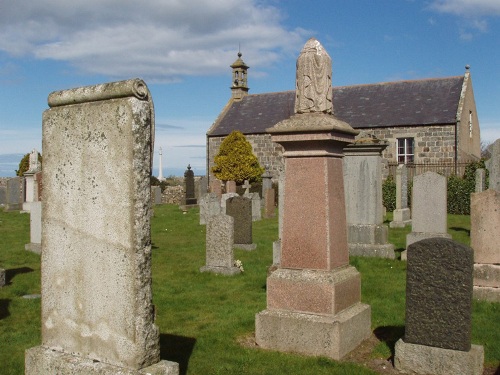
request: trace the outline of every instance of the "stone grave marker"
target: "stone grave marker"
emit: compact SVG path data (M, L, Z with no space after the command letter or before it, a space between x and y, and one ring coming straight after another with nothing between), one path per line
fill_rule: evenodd
M197 200L195 196L195 188L194 173L191 169L191 165L188 165L186 170L184 174L184 183L185 197L182 203L183 206L192 206L197 204Z
M210 181L210 192L217 194L217 195L220 199L222 195L222 183L221 181L217 179L214 179Z
M232 197L235 197L240 196L236 193L223 193L221 199L220 203L221 205L221 209L222 213L226 213L226 210L227 200Z
M240 273L240 269L234 265L234 218L225 214L220 213L210 217L207 222L206 235L206 265L200 268L200 272L210 272L219 274L232 275Z
M400 228L405 226L411 224L411 212L408 206L408 197L407 199L408 190L407 186L408 182L407 172L407 168L405 164L399 164L396 170L396 176L395 180L396 186L396 208L393 212L393 220L388 224L392 228Z
M265 199L264 216L266 218L270 218L275 216L275 190L272 188L265 190L264 201Z
M23 197L22 199L23 193L24 179L20 177L14 177L7 180L6 189L6 202L5 211L14 211L22 209Z
M227 181L226 184L226 194L234 193L238 192L236 190L236 182L234 181Z
M249 180L245 180L243 185L241 186L245 189L244 194L245 195L246 195L250 194L250 190L251 186L249 182Z
M404 338L396 343L395 364L396 369L422 374L482 374L484 357L483 346L471 345L472 297L473 265L473 250L469 247L451 240L437 237L421 240L410 245L408 253L406 292L406 321Z
M485 169L479 168L477 168L475 174L475 193L479 193L484 191L486 187L486 173Z
M207 180L206 176L200 176L196 181L195 179L196 193L196 197L198 201L204 196L207 194L208 190Z
M407 249L413 243L423 239L436 237L451 238L447 231L447 184L446 177L433 172L425 172L427 173L415 176L413 180L412 203L412 232L407 235L406 240ZM408 250L405 250L401 255L401 260L406 260Z
M353 140L357 132L348 124L334 117L331 92L331 58L318 41L312 37L303 48L297 61L295 115L267 129L272 141L284 147L285 185L280 266L267 277L267 308L256 315L255 339L261 348L332 358L336 360L343 358L371 334L371 318L370 306L361 303L361 284L359 272L349 264L342 158L342 149Z
M254 250L257 246L253 243L252 230L252 211L251 200L247 198L238 196L230 197L226 202L226 214L234 218L234 247L245 250Z
M30 243L25 245L25 249L33 252L39 254L41 253L42 221L42 202L38 201L36 202L31 202L30 211Z
M179 368L177 363L160 360L159 331L154 322L154 310L151 287L150 182L153 149L154 119L153 103L148 88L142 80L135 79L50 93L48 100L49 108L43 115L42 139L44 154L44 191L42 219L41 294L42 345L26 350L25 359L25 371L26 375L65 374L178 374Z
M388 142L382 141L367 133L361 133L354 143L344 148L344 178L348 234L349 255L374 257L395 258L394 245L388 243L388 227L383 224L384 218L382 196L382 151L388 146Z
M200 213L200 225L204 225L208 222L211 217L221 214L221 208L220 199L216 193L206 193L201 199L199 203Z
M260 197L258 193L249 193L244 195L244 197L250 199L252 203L252 221L258 221L262 219L261 205L261 201Z
M23 211L30 212L31 203L38 200L38 185L35 180L35 174L40 172L41 166L40 162L38 160L38 151L34 148L29 155L29 169L24 173L25 183L25 195L23 205Z
M159 186L153 186L151 187L152 193L152 200L154 205L158 205L162 204L162 196L161 187Z
M489 148L491 155L490 159L486 161L486 166L489 172L489 189L500 191L500 139L497 139Z
M470 215L471 229L470 233L471 245L474 251L474 298L494 302L500 302L500 246L500 191L489 189L483 192L471 194L471 211Z

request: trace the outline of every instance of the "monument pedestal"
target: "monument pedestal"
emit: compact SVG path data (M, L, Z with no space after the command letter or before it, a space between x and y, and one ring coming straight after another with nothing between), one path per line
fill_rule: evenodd
M479 375L483 373L484 350L482 346L472 345L470 351L465 351L446 349L418 344L406 343L401 339L395 344L395 353L394 364L396 369L407 372L419 374L425 374L446 375L451 374L474 375Z
M486 264L474 263L473 295L474 299L480 300L484 300L492 302L500 302L500 265L494 264Z
M241 271L238 267L232 266L234 267L213 266L204 266L200 268L200 272L209 272L217 274L228 275L233 275L241 273Z
M390 222L389 225L392 228L402 228L406 226L407 225L411 225L411 212L409 208L403 208L401 209L395 209L393 212L393 221Z
M348 225L348 238L349 254L355 256L381 257L386 258L395 259L394 246L393 244L388 243L388 229L386 225L363 224L358 224L354 225Z
M42 346L38 346L26 350L25 355L25 375L49 375L56 374L89 375L95 374L104 375L179 375L179 367L178 363L162 360L155 364L141 369L134 369L116 366L86 358L62 352Z

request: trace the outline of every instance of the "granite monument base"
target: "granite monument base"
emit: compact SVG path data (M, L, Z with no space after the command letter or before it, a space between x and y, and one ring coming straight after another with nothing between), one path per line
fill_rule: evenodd
M324 356L338 361L357 347L361 342L369 337L371 333L371 310L369 305L358 303L335 315L324 315L310 314L280 310L264 310L256 315L256 343L262 348L288 352L292 352L316 356Z
M426 239L431 238L445 238L452 239L451 235L447 233L442 233L420 232L412 232L408 234L407 233L406 242L406 248L413 243ZM404 250L401 254L401 260L407 260L407 250Z
M233 275L241 273L241 271L238 267L234 267L210 266L204 266L200 268L200 272L208 272L217 274L228 275Z
M350 224L348 227L348 240L349 254L357 256L377 257L381 257L393 259L395 258L394 249L394 245L388 243L388 228L386 225L364 224Z
M395 259L394 244L370 244L348 243L350 256L378 257L384 258Z
M25 244L25 250L30 251L37 254L41 254L41 244L39 243L28 243L30 244Z
M236 243L232 246L236 249L238 249L248 251L252 251L256 249L257 245L253 243L251 244L236 244Z
M411 225L412 220L411 219L411 212L409 208L405 208L403 209L397 209L393 211L393 221L390 222L389 225L392 228L401 228L406 226L407 225Z
M473 345L469 351L454 350L422 345L406 343L401 339L396 342L395 349L394 365L396 369L404 372L416 374L425 374L446 375L451 374L474 375L479 375L483 373L484 351L483 346Z
M179 375L179 367L178 363L163 360L153 365L140 369L134 369L112 365L86 358L65 353L42 346L38 346L26 350L25 355L25 375L51 375L55 374L76 375L89 375L93 374L108 375Z

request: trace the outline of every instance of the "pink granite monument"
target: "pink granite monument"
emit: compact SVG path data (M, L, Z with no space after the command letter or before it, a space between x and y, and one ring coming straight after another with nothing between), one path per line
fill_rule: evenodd
M285 185L280 267L267 278L267 309L256 314L256 342L260 347L282 351L324 356L339 360L356 347L371 334L371 307L360 302L361 289L359 272L349 264L349 257L344 192L342 150L348 143L352 143L357 132L350 125L335 118L331 99L331 59L318 41L312 38L306 44L297 61L297 100L300 104L295 110L296 114L268 129L273 141L284 147L285 171Z

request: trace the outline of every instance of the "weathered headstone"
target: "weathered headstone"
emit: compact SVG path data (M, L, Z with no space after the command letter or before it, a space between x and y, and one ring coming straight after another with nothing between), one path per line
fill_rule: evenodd
M262 197L266 196L265 195L265 193L268 189L272 188L272 174L269 170L269 166L267 165L266 164L265 171L262 176Z
M191 169L191 165L188 165L187 169L184 174L184 181L185 197L182 203L183 206L192 206L197 204L197 201L195 195L195 188L194 173Z
M24 179L20 177L14 177L7 180L6 189L6 202L5 211L13 211L22 210L23 196Z
M226 213L226 207L228 198L236 197L240 196L236 193L225 193L223 194L222 194L220 203L221 205L221 211L222 213Z
M267 308L256 315L255 335L257 344L263 348L340 359L371 335L371 319L370 306L361 303L361 284L359 272L349 264L342 159L342 150L348 143L353 142L356 131L348 124L339 120L332 115L331 90L331 59L317 40L309 39L297 60L296 114L268 129L272 140L284 147L285 175L285 186L280 267L267 277Z
M230 197L226 202L226 214L234 218L234 247L246 250L254 250L257 246L253 243L252 230L252 213L251 200L247 198L238 196Z
M407 235L406 240L406 244L407 248L413 243L423 239L436 237L451 238L447 231L447 184L446 177L433 172L425 172L427 173L415 176L413 180L412 201L412 232ZM402 260L407 260L407 249L400 255Z
M199 201L202 197L206 195L208 191L207 179L206 176L200 176L196 181L195 179L196 193L196 199Z
M154 205L158 205L162 204L162 196L161 187L159 186L153 186L151 187L152 193L152 200Z
M25 249L33 252L39 254L41 253L41 249L42 213L42 202L38 201L39 202L31 202L30 213L30 243L25 245Z
M219 274L232 275L240 273L240 269L234 265L234 218L228 215L222 214L217 214L209 218L207 222L206 235L206 265L200 268L200 272L210 272Z
M396 208L393 212L393 221L390 222L389 226L392 228L401 228L407 225L411 224L411 213L408 207L408 200L407 196L408 192L407 187L408 181L407 172L407 168L405 164L399 164L396 170L396 176L395 180L396 186Z
M199 203L200 213L200 225L205 225L209 221L211 217L221 214L221 206L220 199L216 193L206 193L201 199Z
M243 185L241 186L245 189L244 194L247 195L245 194L250 194L250 190L251 186L248 180L245 180Z
M479 193L484 191L486 187L486 173L485 169L479 168L477 168L475 174L475 193Z
M244 194L244 197L250 199L252 203L252 221L258 221L262 219L261 205L261 201L260 197L258 193L247 193L249 194Z
M41 166L40 162L38 160L38 151L34 148L29 155L29 168L23 175L25 179L25 190L23 206L23 211L30 212L31 202L37 201L37 192L38 188L37 184L35 180L35 174L40 172Z
M395 364L397 369L423 374L482 374L484 357L484 352L481 346L471 345L472 290L473 272L473 250L469 247L445 238L429 238L414 243L409 247L408 254L406 293L406 314L405 337L396 343Z
M42 229L41 283L42 305L42 345L26 350L25 369L27 375L64 374L178 374L179 369L176 363L160 361L159 331L154 322L151 283L150 182L152 160L154 125L153 105L149 91L143 81L137 79L56 92L49 95L49 109L43 113L44 195Z
M210 181L210 192L217 194L217 195L220 199L222 195L222 183L221 181L217 179L214 179Z
M485 162L486 166L489 172L489 189L494 189L492 190L500 191L500 139L497 139L489 148L491 155L490 159Z
M265 190L264 201L265 199L264 216L266 218L270 218L275 216L275 190L272 188Z
M473 193L471 196L471 213L470 217L471 227L470 235L471 245L474 251L474 298L494 302L500 302L500 245L500 192L489 189L481 193Z
M382 152L389 144L366 133L362 133L357 137L356 142L344 148L344 178L348 235L349 255L374 257L395 258L394 245L388 243L388 227L382 223L384 219L382 196Z
M234 181L227 181L226 184L226 194L235 193L236 193L236 182Z

